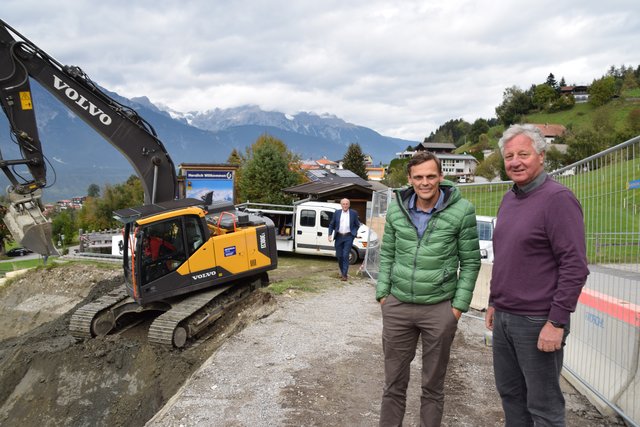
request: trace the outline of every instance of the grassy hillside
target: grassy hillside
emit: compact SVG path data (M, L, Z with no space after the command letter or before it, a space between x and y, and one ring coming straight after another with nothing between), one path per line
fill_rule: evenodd
M587 103L577 104L570 110L553 113L536 113L525 116L522 122L542 124L544 123L553 124L561 124L575 132L583 130L591 129L593 121L595 116L603 114L609 117L614 127L617 131L621 131L627 127L627 117L632 110L640 108L640 99L637 100L624 98L618 98L601 107L594 107Z
M574 132L592 129L594 122L603 117L612 124L615 131L621 131L628 127L627 121L630 111L640 108L640 88L626 91L619 97L600 107L594 107L588 103L576 104L572 109L553 113L539 112L526 115L521 118L521 123L548 124L559 124ZM490 148L497 148L497 142L504 130L504 126L499 125L490 128L487 134ZM455 153L472 152L477 150L476 144L468 143L456 149Z

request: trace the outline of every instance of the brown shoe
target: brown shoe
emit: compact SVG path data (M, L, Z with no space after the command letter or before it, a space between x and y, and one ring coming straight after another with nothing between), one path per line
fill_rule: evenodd
M348 277L346 276L342 276L341 279L341 281L347 281L348 279Z

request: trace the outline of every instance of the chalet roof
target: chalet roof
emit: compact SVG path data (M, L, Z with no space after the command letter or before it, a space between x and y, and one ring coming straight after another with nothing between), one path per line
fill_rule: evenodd
M564 86L560 87L560 91L564 93L567 92L585 92L588 90L588 86L584 85L574 85L570 86Z
M309 170L305 172L307 177L312 181L316 182L335 183L354 183L366 187L370 185L368 182L351 171L347 169L318 169L316 170Z
M320 160L316 160L316 164L317 163L320 165L337 165L337 162L332 161L327 159L318 159Z
M532 124L536 127L542 132L545 137L551 138L564 135L566 131L565 126L558 124Z
M467 154L452 154L440 153L436 153L436 156L441 160L445 159L450 160L472 160L477 162L477 160L474 156Z
M335 182L331 183L325 182L311 182L283 189L285 193L295 194L309 196L316 198L325 198L337 194L344 194L357 192L363 194L371 195L374 190L370 187L366 187L358 184L347 182Z
M315 170L320 169L320 166L314 162L313 164L311 163L306 163L306 162L300 164L300 169L307 170Z
M371 186L372 190L376 192L380 191L384 191L388 189L389 187L385 185L378 181L370 181Z
M426 149L438 149L455 150L456 148L455 144L451 143L431 142L426 141L419 144L420 145Z

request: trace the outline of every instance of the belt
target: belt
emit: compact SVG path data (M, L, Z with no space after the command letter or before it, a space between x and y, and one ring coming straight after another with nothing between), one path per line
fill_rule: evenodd
M350 233L342 233L336 232L337 235L344 236L348 236L352 234Z

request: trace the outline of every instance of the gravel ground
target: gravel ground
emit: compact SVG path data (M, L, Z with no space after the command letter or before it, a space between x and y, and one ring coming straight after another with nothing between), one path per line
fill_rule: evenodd
M307 297L280 298L278 309L268 317L259 320L226 341L216 353L201 366L188 382L146 426L154 426L327 426L372 426L378 424L380 396L383 382L380 309L373 297L373 282L367 279L352 279L349 285ZM443 421L444 426L498 426L504 423L498 396L494 386L491 365L491 350L484 345L482 313L475 313L478 318L466 316L461 319L453 349L446 387L445 413ZM567 400L567 426L601 426L618 424L619 420L603 418L586 400L568 385L564 383ZM405 425L418 426L419 388L417 381L411 380ZM419 354L412 365L412 378L419 378Z
M330 407L336 396L329 394L336 391L345 396L366 392L368 396L371 390L362 390L355 375L347 373L352 379L337 378L341 372L327 368L327 364L337 367L346 361L356 359L365 366L380 357L375 348L371 348L371 338L380 335L381 323L378 306L371 297L364 303L356 303L372 291L370 284L361 280L355 284L303 299L296 298L282 299L282 306L268 317L260 320L228 340L195 374L187 385L146 425L151 426L223 425L229 426L304 425L372 425L376 423L378 401L371 401L362 407L355 408L345 402L340 414ZM305 373L323 367L318 378L313 378L324 385L316 388L304 379ZM339 415L337 423L322 423L322 417ZM352 424L343 417L348 414L359 418L360 422ZM347 387L352 390L331 390L331 383ZM364 348L374 354L362 354ZM296 402L303 403L298 408Z

